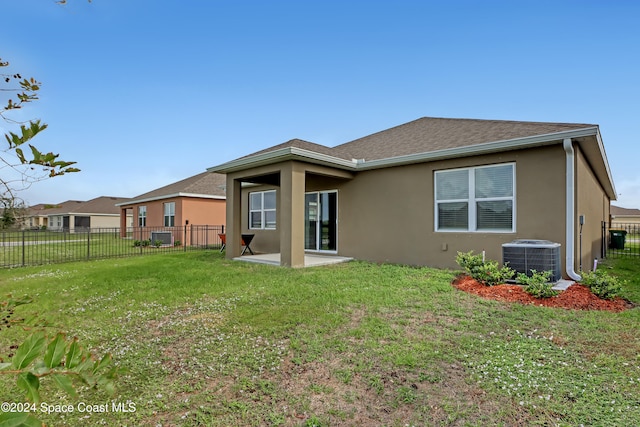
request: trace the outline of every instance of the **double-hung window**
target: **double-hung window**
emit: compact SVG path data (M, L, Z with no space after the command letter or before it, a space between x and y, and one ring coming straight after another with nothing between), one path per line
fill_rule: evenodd
M276 229L276 190L268 190L270 191L254 192L249 193L249 229Z
M147 211L147 207L145 206L139 206L138 209L138 226L141 227L145 227L146 225Z
M496 165L438 171L435 172L435 231L503 232L515 232L515 164L509 163Z
M175 202L171 202L167 203L164 203L164 226L168 227L175 226Z

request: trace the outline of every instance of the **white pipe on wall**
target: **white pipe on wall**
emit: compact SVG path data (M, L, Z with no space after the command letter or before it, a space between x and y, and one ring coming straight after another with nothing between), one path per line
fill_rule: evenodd
M574 151L571 138L563 139L563 147L566 153L566 219L565 223L566 233L566 251L565 269L568 276L573 280L578 281L582 278L574 269L575 223L575 174Z

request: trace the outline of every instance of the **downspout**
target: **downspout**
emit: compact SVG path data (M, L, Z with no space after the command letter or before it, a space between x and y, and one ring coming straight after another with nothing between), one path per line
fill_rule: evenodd
M574 151L572 143L572 139L568 138L563 140L563 147L566 153L566 219L565 223L566 233L566 255L565 266L567 275L573 280L577 281L581 280L581 276L574 271L575 222L575 197L574 199L575 180Z

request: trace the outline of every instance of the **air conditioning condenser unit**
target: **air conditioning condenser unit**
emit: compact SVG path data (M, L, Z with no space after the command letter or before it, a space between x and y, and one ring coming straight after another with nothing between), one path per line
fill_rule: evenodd
M503 257L503 264L506 264L518 273L523 273L528 276L532 276L531 269L536 270L537 272L552 271L550 282L556 282L562 278L561 271L561 245L547 240L523 239L519 239L502 245Z

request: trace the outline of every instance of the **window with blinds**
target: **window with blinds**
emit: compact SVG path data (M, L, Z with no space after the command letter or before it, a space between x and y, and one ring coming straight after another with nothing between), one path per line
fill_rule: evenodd
M504 232L515 232L515 163L496 165L439 171L435 171L435 230L440 231Z

